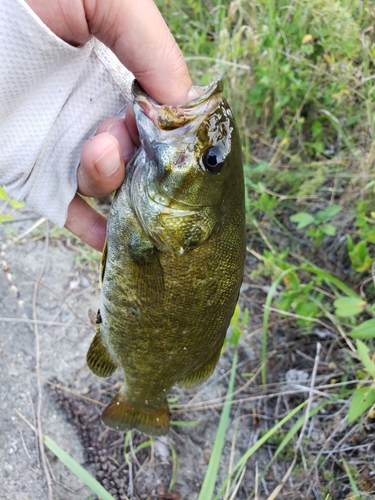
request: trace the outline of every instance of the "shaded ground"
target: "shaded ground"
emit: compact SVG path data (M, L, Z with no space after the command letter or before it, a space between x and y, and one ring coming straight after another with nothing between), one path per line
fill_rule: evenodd
M123 457L124 435L104 429L100 421L101 407L80 398L82 395L109 401L110 397L105 391L117 381L100 382L90 373L85 364L85 355L93 334L93 327L88 318L88 309L98 307L97 281L90 283L90 277L78 270L75 262L76 252L69 247L64 239L54 239L46 243L45 237L35 241L30 234L20 241L12 244L13 235L19 235L33 225L34 220L12 224L1 226L3 250L0 288L1 314L1 354L0 375L1 379L0 412L3 417L0 424L0 458L3 468L0 478L4 489L1 498L14 499L47 498L46 482L39 460L35 434L18 416L16 409L29 421L35 425L38 394L35 370L35 339L38 334L43 396L41 412L43 432L52 438L80 463L87 465L117 498L124 498L124 494L134 497L132 490L143 498L162 490L161 483L170 484L173 466L171 444L178 450L180 471L177 482L182 498L194 498L199 490L203 469L207 463L219 415L218 411L212 408L213 425L204 424L197 428L176 428L169 438L161 438L154 442L151 459L148 448L139 458L142 468L136 460L132 475ZM90 494L70 472L48 452L48 456L54 479L53 483L54 499L88 498ZM225 373L216 384L214 380L201 390L197 401L225 395L226 369L231 367L226 359L217 371ZM187 402L196 391L186 393L176 390L176 396ZM134 448L146 438L136 432L130 445ZM47 382L53 381L74 392L75 396ZM35 331L35 323L29 323L27 317L41 322ZM29 213L19 213L19 219L26 219ZM35 287L39 279L35 304L34 308ZM189 419L187 411L182 418ZM197 464L201 470L197 475Z
M82 361L84 352L89 342L90 326L87 316L88 306L97 303L97 298L86 281L82 281L74 266L74 252L59 242L46 245L45 240L33 241L29 234L27 240L5 246L11 241L11 234L21 234L38 219L34 216L34 220L0 226L3 247L0 280L1 317L15 319L19 321L0 321L1 335L0 386L0 461L2 465L1 480L2 487L1 498L21 500L35 498L47 498L45 479L38 456L35 434L17 415L16 409L34 425L37 412L37 381L35 373L36 334L39 338L40 372L43 380L57 376L81 391L90 381ZM83 463L83 451L74 427L67 423L66 418L54 400L48 394L43 383L43 400L40 412L42 419L43 431L55 440L70 454L79 461ZM88 498L89 492L70 472L50 455L48 455L54 479L55 498L67 499ZM34 316L42 322L36 331L35 325L26 321ZM19 217L26 219L31 214L26 212ZM36 291L36 305L34 308L34 295ZM38 289L34 289L40 277Z
M197 427L174 427L168 437L155 440L153 444L135 455L131 453L146 437L135 432L128 446L130 469L123 457L124 434L106 430L100 420L101 406L81 397L109 401L109 393L116 381L116 377L104 382L93 376L86 367L85 356L93 334L93 329L88 313L90 308L96 310L99 302L97 275L77 268L77 253L64 237L46 240L44 223L35 231L20 239L18 237L31 228L39 217L22 210L16 216L20 222L0 225L2 250L2 269L0 285L1 317L0 412L3 417L0 423L0 461L4 465L0 477L4 490L0 497L6 499L47 498L46 480L40 461L35 433L22 420L16 410L34 425L38 416L38 392L36 372L36 338L38 338L43 400L40 412L43 432L57 442L61 447L98 477L116 498L157 498L165 498L163 484L168 488L174 475L176 498L196 498L209 457L220 413L220 405L197 413L186 411L172 415L172 419L189 420L204 419ZM211 381L195 390L189 391L175 390L175 396L179 403L206 401L224 396L230 367L230 357L224 357ZM52 476L54 499L89 498L90 493L51 453L46 452ZM174 455L176 449L179 465Z
M197 423L192 426L173 425L169 436L149 441L148 437L135 432L126 440L124 457L124 434L105 429L100 420L101 408L110 398L119 382L118 374L106 381L100 381L90 373L85 364L85 355L94 332L88 313L89 309L96 310L99 300L96 273L76 259L81 255L64 236L45 239L45 225L15 243L15 238L32 226L39 217L21 210L17 215L21 222L0 225L2 250L2 270L0 274L1 330L0 361L0 462L1 500L48 498L45 474L40 462L35 434L20 417L16 409L33 425L38 417L38 390L36 372L36 341L38 337L43 399L40 412L43 431L100 480L116 499L196 499L209 461L228 381L232 355L231 349L222 357L214 375L204 384L193 390L183 391L177 388L172 393L172 420ZM323 328L317 328L308 336L303 336L292 320L270 315L268 350L268 389L263 391L260 378L260 330L268 281L260 279L258 284L243 283L240 303L250 309L250 319L240 343L235 397L217 484L222 484L229 470L260 437L309 396L311 374L316 363L315 397L311 408L326 401L340 390L334 385L348 372L346 355L339 340ZM277 498L300 499L326 498L328 492L333 499L347 498L351 490L340 459L344 456L357 469L357 480L370 499L374 497L372 461L374 436L372 424L349 426L345 420L348 404L344 399L329 403L309 421L294 470ZM284 430L279 432L249 459L237 493L225 497L241 500L251 498L266 499L282 480L294 456L292 445L265 471L267 465L285 434ZM89 499L95 496L51 454L47 452L54 499ZM323 344L318 363L314 361L318 340ZM249 255L247 272L255 265L255 257ZM264 473L256 493L254 480ZM40 321L37 329L27 318Z

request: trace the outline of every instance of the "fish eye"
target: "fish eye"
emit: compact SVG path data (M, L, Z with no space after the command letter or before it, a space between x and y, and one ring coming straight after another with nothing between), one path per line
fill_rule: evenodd
M217 147L213 146L204 152L202 158L203 165L206 171L214 174L218 174L221 170L223 166L224 160L223 156L221 152Z

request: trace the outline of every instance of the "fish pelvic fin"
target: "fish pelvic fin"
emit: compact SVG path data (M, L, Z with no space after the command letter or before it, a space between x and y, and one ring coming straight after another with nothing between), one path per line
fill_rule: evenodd
M167 434L169 430L169 407L167 402L163 402L159 408L150 408L146 406L140 406L127 402L119 392L104 410L102 416L102 420L105 425L119 431L125 431L135 429L150 435L158 436Z
M195 387L197 385L205 381L213 372L216 366L220 356L221 352L222 345L220 344L219 348L215 350L207 362L203 365L183 378L179 379L177 383L180 387L187 388Z
M99 377L104 378L108 377L116 370L117 366L112 359L109 353L102 340L100 333L100 326L98 323L96 326L97 332L95 336L92 341L86 356L86 361L88 366L93 373Z

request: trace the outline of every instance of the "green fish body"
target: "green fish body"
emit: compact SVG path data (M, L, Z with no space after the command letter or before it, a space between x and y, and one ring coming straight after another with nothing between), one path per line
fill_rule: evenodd
M218 81L207 87L197 89L201 95L188 103L176 106L159 105L143 91L136 81L133 85L133 105L142 145L127 167L125 181L115 195L108 223L107 242L103 255L102 278L102 302L97 321L97 332L87 354L88 367L98 376L107 377L119 366L124 372L124 385L103 413L103 422L110 427L120 430L136 429L154 435L166 434L169 429L168 393L174 384L191 387L207 379L215 368L238 296L243 274L245 255L245 220L243 172L240 141L231 111L222 94L222 83Z

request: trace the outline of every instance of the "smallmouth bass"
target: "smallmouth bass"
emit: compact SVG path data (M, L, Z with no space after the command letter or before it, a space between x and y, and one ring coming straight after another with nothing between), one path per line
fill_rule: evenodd
M124 385L104 411L101 419L107 426L120 430L136 429L154 435L167 434L169 427L168 392L175 383L183 387L192 387L207 379L214 371L238 297L245 261L245 225L244 184L240 141L232 113L222 94L222 82L217 81L206 87L196 88L200 96L185 104L174 106L157 104L135 81L132 88L134 111L142 145L127 167L125 181L116 193L109 216L106 247L103 252L101 277L102 287L101 307L97 319L97 331L87 354L88 367L99 377L109 377L118 366L124 371Z

